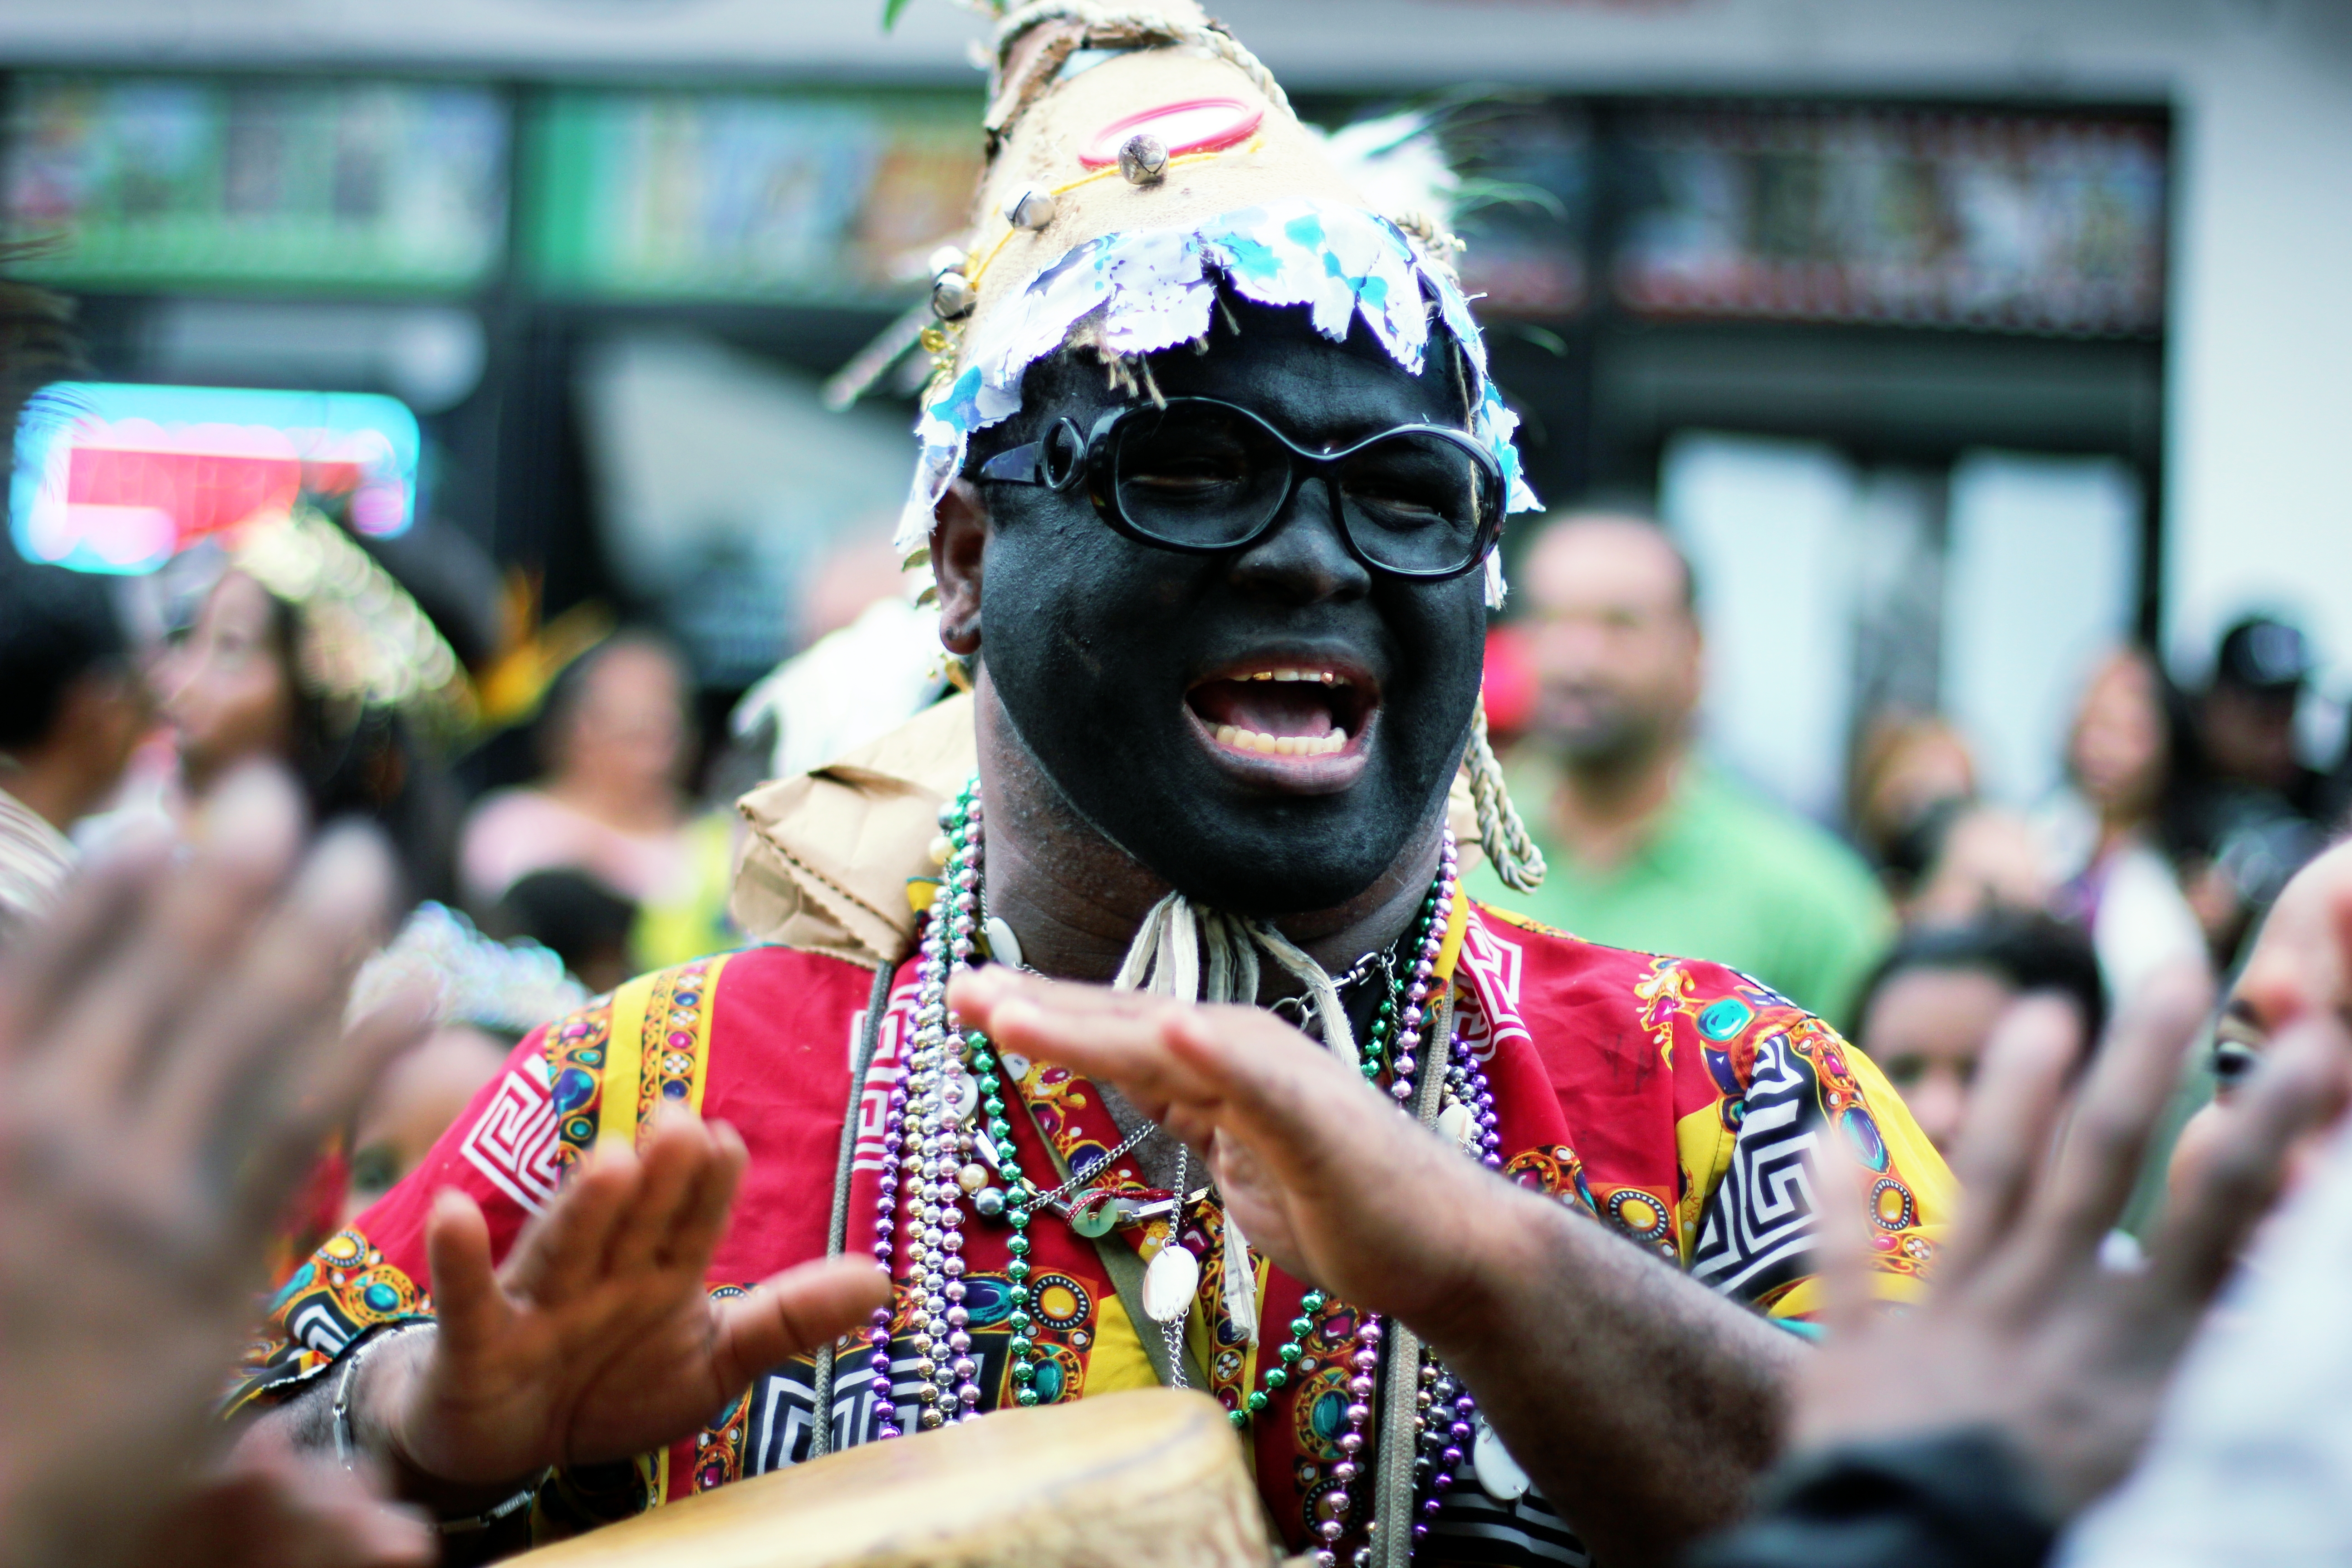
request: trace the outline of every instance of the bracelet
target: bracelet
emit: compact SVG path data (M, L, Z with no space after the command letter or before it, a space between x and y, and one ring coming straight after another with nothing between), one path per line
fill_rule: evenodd
M415 1330L431 1326L429 1321L413 1320L365 1339L346 1359L331 1405L333 1440L336 1455L346 1470L355 1469L356 1443L351 1415L351 1395L359 1364L379 1345ZM543 1471L516 1493L480 1513L457 1519L435 1521L436 1531L445 1535L486 1531L531 1504L548 1472Z
M443 1535L463 1534L487 1531L531 1504L549 1471L543 1472L511 1496L481 1513L455 1520L436 1520L434 1528Z
M429 1320L411 1320L364 1339L344 1362L331 1405L333 1444L337 1458L347 1471L354 1469L356 1446L351 1416L351 1394L360 1363L380 1345L417 1329L432 1326Z

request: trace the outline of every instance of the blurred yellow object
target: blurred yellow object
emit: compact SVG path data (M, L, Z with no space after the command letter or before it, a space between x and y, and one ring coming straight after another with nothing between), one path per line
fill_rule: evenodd
M501 647L475 683L483 727L496 731L535 717L552 681L567 666L607 638L615 628L616 620L607 606L592 600L573 606L546 624L541 625L541 584L537 576L516 567L509 572L503 592Z
M634 960L639 970L663 969L744 945L744 936L730 918L729 902L733 881L738 842L747 827L736 811L723 807L695 817L681 829L688 871L677 887L642 903L630 936Z
M1241 1447L1221 1406L1199 1392L1154 1388L999 1413L908 1437L866 1444L685 1500L510 1561L534 1568L1268 1568L1277 1560Z

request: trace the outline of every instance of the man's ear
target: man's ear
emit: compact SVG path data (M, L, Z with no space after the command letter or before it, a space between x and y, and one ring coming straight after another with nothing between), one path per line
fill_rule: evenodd
M966 658L978 651L982 638L981 614L983 560L989 528L989 511L975 485L961 477L955 479L936 506L930 541L930 559L940 601L941 642L950 652Z

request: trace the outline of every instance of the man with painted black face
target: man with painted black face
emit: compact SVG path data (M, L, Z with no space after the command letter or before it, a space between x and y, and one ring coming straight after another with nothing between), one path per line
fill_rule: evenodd
M919 470L901 544L936 576L943 641L972 689L835 765L754 793L736 914L769 944L646 976L528 1039L426 1163L287 1284L247 1388L265 1425L383 1456L409 1497L483 1531L581 1528L840 1447L1023 1406L1181 1380L1225 1405L1280 1537L1327 1563L1402 1563L1656 1561L1733 1511L1773 1447L1786 1375L1819 1305L1807 1155L1833 1128L1868 1165L1878 1282L1897 1297L1916 1285L1949 1179L1881 1077L1816 1019L1719 966L1604 949L1475 908L1461 893L1450 792L1507 877L1536 876L1476 716L1479 654L1504 513L1531 506L1442 230L1367 212L1248 54L1191 12L1114 21L1027 9L1001 42L991 167L969 253L942 259ZM1270 1008L1423 1123L1502 1208L1506 1179L1583 1214L1560 1274L1559 1325L1482 1324L1483 1341L1526 1344L1574 1409L1485 1411L1442 1359L1459 1280L1423 1279L1389 1322L1271 1260L1303 1256L1285 1237L1255 1247L1196 1156L1106 1087L994 1045L948 1010L948 986L990 963L1177 997ZM1537 1495L1499 1433L1566 1425ZM1360 1193L1361 1223L1437 1196L1402 1172ZM1492 1227L1475 1199L1448 1216L1471 1249Z

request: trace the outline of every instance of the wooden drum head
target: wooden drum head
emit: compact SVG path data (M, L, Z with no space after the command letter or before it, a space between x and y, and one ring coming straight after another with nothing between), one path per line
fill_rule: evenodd
M509 1561L534 1568L1267 1568L1276 1557L1240 1446L1222 1407L1200 1393L1149 1389L991 1415L979 1421L857 1447L725 1487Z

